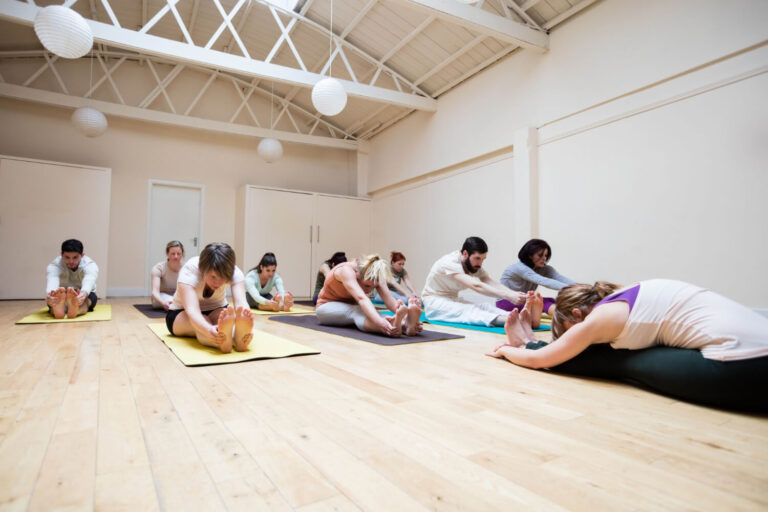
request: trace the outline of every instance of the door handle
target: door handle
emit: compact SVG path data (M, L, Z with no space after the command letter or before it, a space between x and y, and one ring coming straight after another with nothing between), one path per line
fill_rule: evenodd
M317 243L321 242L320 241L320 227L321 226L317 225L316 234L317 232L316 238L317 236Z
M312 242L312 225L310 225L309 228L309 239L310 245Z
M198 237L194 237L193 240L193 247L197 247L198 245Z

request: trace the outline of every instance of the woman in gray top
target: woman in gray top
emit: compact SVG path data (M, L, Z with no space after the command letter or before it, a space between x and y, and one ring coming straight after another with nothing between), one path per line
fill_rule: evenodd
M574 283L571 279L558 273L548 262L552 254L551 248L546 241L539 239L531 239L523 245L518 254L519 261L508 266L503 272L500 280L502 284L513 290L521 292L529 292L529 298L526 303L531 311L534 328L539 326L541 313L545 312L552 315L554 311L555 298L543 297L539 293L534 293L539 285L555 290L559 290L568 285ZM495 305L500 308L509 311L523 307L512 303L506 300L499 300Z

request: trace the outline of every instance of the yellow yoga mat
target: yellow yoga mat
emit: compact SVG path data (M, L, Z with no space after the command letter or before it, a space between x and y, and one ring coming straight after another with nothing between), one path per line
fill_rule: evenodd
M218 349L200 344L196 339L189 337L179 337L170 335L165 324L151 322L148 326L182 362L186 366L194 366L233 363L251 360L280 358L292 356L318 354L318 351L275 335L256 330L247 352L241 352L233 351L227 354L221 353Z
M96 305L93 311L87 313L73 318L56 319L48 312L48 308L45 307L34 313L27 316L16 322L16 324L29 324L52 323L77 322L104 321L111 320L111 305Z
M300 314L310 314L315 312L315 309L312 307L303 306L294 304L290 311L281 311L277 312L273 311L262 310L251 308L251 311L256 315L271 315Z

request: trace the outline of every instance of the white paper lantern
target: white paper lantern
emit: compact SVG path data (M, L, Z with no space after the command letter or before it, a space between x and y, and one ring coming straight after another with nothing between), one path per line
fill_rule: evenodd
M257 149L258 153L265 162L270 163L277 161L283 156L283 149L281 143L277 140L273 138L265 138L260 141Z
M73 123L81 133L89 137L96 137L102 134L106 131L108 125L107 120L103 113L96 109L88 107L81 107L74 111L72 118Z
M61 57L72 59L80 58L88 53L93 48L93 35L89 26L83 17L72 9L57 5L51 5L39 10L34 21L34 30L44 47L49 51Z
M328 116L334 116L340 113L344 108L347 102L347 95L340 81L329 77L323 79L316 83L312 90L312 102L317 111L322 114Z

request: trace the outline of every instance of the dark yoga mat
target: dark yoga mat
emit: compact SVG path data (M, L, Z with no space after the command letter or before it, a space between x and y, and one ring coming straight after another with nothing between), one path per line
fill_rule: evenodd
M329 333L349 338L357 339L382 345L398 345L441 340L465 338L464 336L434 331L423 330L418 336L403 336L399 338L392 338L382 335L360 331L354 325L350 326L332 326L320 325L316 315L285 315L283 316L273 316L268 318L271 320Z
M312 300L296 300L295 299L294 304L307 306L312 307L316 306Z
M154 309L151 304L134 304L133 306L140 311L146 316L150 318L165 318L167 312L162 309Z

